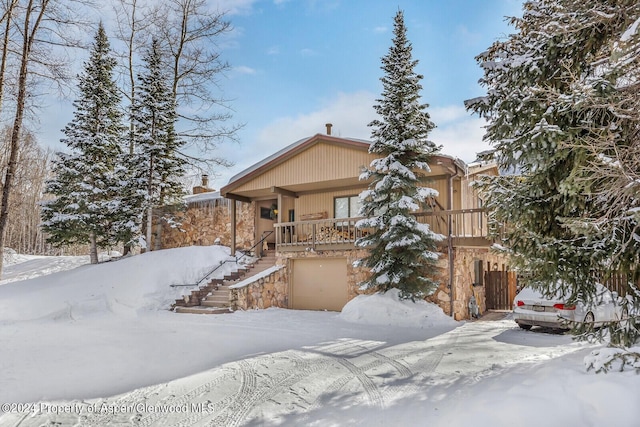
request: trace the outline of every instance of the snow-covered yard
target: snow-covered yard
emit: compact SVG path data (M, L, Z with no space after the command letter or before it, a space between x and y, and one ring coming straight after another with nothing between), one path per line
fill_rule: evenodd
M70 425L337 425L534 426L601 425L634 426L640 424L640 381L634 372L586 373L582 360L597 346L573 342L569 336L520 330L512 320L454 322L433 305L398 302L391 292L383 296L358 297L340 313L272 309L215 316L175 314L165 310L183 290L169 285L195 282L206 269L229 256L228 248L213 246L159 251L94 266L88 265L0 286L0 400L2 413L0 425L36 426L45 424ZM68 264L59 259L39 261L43 272L51 262L58 271L81 263L70 258ZM18 278L21 263L10 266Z

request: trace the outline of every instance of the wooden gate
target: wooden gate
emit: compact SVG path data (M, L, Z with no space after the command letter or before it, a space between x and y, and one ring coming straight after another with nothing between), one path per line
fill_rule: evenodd
M512 310L513 306L512 304L516 294L517 284L517 276L515 272L511 271L486 271L484 276L486 303L487 310Z

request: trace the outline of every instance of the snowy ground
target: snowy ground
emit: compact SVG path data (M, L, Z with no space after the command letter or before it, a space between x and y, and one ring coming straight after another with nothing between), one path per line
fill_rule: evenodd
M634 372L595 374L584 370L583 359L597 346L573 342L569 336L520 330L512 320L462 323L453 321L432 304L399 303L391 292L384 296L358 297L340 313L272 309L221 315L178 315L165 310L182 290L169 285L195 282L207 270L229 256L227 247L206 247L159 251L94 266L58 259L40 260L42 273L55 264L58 273L0 285L0 400L2 412L0 426L73 425L319 425L550 426L640 426L640 381ZM11 266L18 278L21 264L32 278L39 272L27 261Z

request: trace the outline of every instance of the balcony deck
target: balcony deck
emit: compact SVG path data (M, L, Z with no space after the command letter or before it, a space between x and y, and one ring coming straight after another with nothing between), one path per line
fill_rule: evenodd
M355 248L355 242L366 230L357 229L355 225L360 218L341 218L280 223L274 225L276 237L276 250L281 251L336 250L351 249ZM469 209L461 210L414 213L419 223L428 224L434 232L444 235L446 239L440 245L447 246L450 238L453 246L489 247L493 242L488 236L488 227L485 209Z

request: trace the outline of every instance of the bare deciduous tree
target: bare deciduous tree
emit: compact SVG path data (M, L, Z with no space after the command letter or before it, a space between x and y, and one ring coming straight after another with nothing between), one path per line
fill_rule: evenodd
M23 130L20 140L17 165L15 173L14 189L9 200L9 208L10 214L6 229L6 235L5 244L21 253L34 254L46 253L49 249L40 226L40 208L39 203L42 199L51 151L39 146L33 133ZM10 149L10 128L6 127L0 134L2 138L0 142L0 163L6 167Z
M221 78L231 66L221 58L219 45L220 37L231 30L231 25L225 18L225 13L214 9L204 0L165 0L162 10L163 18L158 21L158 31L169 54L172 80L171 85L172 93L178 107L179 126L178 133L187 143L182 153L190 162L204 164L211 166L230 166L229 162L219 157L207 157L187 155L187 149L195 149L200 153L211 153L221 141L236 141L236 134L241 125L226 125L232 116L228 104L229 100L222 96L219 83ZM219 92L213 93L216 88Z
M60 87L66 85L70 79L65 72L67 61L54 55L52 51L61 47L81 47L80 37L83 35L75 30L84 25L83 12L91 4L90 0L68 0L64 1L46 0L19 0L13 7L13 14L7 13L5 18L10 20L9 47L7 52L14 52L17 72L15 91L14 109L6 170L2 184L2 193L0 211L0 253L4 249L9 212L10 196L13 190L19 158L18 157L26 110L36 106L28 103L28 99L38 99L33 84L38 78L48 78L50 82ZM2 271L2 257L0 257L0 275Z
M5 0L2 5L2 19L0 20L0 24L4 24L4 32L2 36L2 43L0 63L0 111L2 111L3 102L4 98L5 76L7 66L9 45L9 40L12 20L13 12L18 0Z

